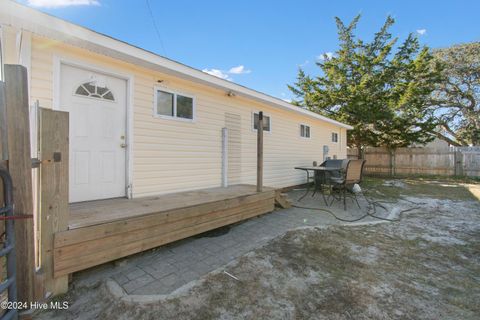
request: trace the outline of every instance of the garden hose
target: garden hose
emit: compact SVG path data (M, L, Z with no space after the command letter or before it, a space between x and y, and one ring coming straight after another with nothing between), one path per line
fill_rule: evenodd
M369 205L368 210L367 208L367 213L358 218L354 219L346 219L338 217L333 211L323 208L310 207L300 206L293 204L292 207L309 210L313 210L325 212L333 216L337 220L344 222L352 223L353 222L357 222L369 216L375 219L386 221L393 222L401 221L401 217L403 213L421 208L419 206L399 211L398 218L392 219L388 218L380 217L376 215L377 207L379 207L387 211L389 210L381 203L386 203L395 204L396 202L381 200L377 200L369 199L363 191L362 194ZM410 200L402 199L413 204L418 205L422 203L416 203Z

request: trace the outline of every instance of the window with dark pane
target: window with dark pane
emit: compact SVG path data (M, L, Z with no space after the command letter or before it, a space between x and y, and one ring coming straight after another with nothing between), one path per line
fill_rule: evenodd
M90 94L82 85L78 87L75 93L78 95L89 96Z
M108 91L110 90L106 87L98 87L97 85L96 90L97 94L101 96L102 96Z
M306 125L301 124L300 127L300 136L306 138L310 138L310 127Z
M156 111L158 115L170 116L174 116L174 94L167 92L158 90L157 93L157 107L156 105L157 110Z
M103 99L114 101L114 97L112 93L110 92L112 91L109 91L103 95Z
M266 131L270 131L270 117L268 116L263 115L263 130ZM254 130L256 130L258 129L259 115L258 113L254 113Z
M177 117L182 118L189 119L193 119L193 100L192 98L180 95L177 95L177 103L176 107Z
M332 142L336 142L334 143L338 142L338 133L332 133Z
M106 100L113 101L114 101L114 96L110 89L107 87L101 87L97 86L95 82L87 82L82 84L75 90L75 94L77 95Z
M91 82L89 83L84 83L83 85L85 88L90 94L91 95L96 93L95 87L96 89L95 83Z

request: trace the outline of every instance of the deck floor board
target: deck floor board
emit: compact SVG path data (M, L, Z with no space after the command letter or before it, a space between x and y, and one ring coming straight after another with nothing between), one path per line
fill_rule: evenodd
M65 275L153 248L207 231L257 216L273 211L276 191L272 188L266 188L261 192L257 192L255 185L235 185L224 188L211 188L136 199L110 199L70 204L69 229L54 233L53 250L54 278Z
M196 206L207 203L237 198L244 196L257 194L255 185L245 185L233 185L225 188L221 187L189 191L150 197L131 199L122 198L99 200L84 202L70 204L69 230L85 227L107 223L167 211L183 208ZM272 188L264 188L264 191L275 190Z

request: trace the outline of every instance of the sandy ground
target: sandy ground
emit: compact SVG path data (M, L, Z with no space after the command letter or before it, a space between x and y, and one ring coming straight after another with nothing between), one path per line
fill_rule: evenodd
M377 199L398 201L419 207L419 209L403 213L400 221L375 224L362 224L322 227L293 230L226 266L204 277L199 281L190 283L167 296L127 296L111 281L102 282L91 287L85 286L73 288L67 296L57 297L58 301L69 300L70 309L62 311L48 311L37 315L38 319L279 319L480 319L480 205L467 185L454 182L422 181L415 180L391 181L372 179L365 183ZM400 215L399 209L393 215Z

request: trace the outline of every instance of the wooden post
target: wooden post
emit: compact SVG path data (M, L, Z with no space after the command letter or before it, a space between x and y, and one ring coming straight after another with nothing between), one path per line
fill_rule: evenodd
M396 172L396 167L395 153L395 149L388 148L389 156L389 166L390 176L393 177L395 176Z
M463 155L458 147L454 147L453 151L454 155L454 175L457 176L464 176L463 163Z
M8 168L13 181L13 195L16 215L31 215L33 211L31 150L30 144L29 115L27 71L25 67L18 65L5 65L5 91L8 150ZM34 244L34 232L33 219L21 219L15 221L15 228L17 272L18 301L27 302L34 301L34 273L35 269Z
M54 233L67 230L68 226L69 205L68 204L69 185L68 181L69 159L69 146L68 142L69 130L69 116L67 112L56 111L39 108L39 138L40 136L39 146L41 158L40 175L40 208L39 212L40 234L40 253L39 257L41 269L45 280L45 295L48 296L67 292L68 288L68 274L54 279L54 266L53 253Z
M259 113L257 129L257 192L262 192L263 188L263 113L261 110Z

